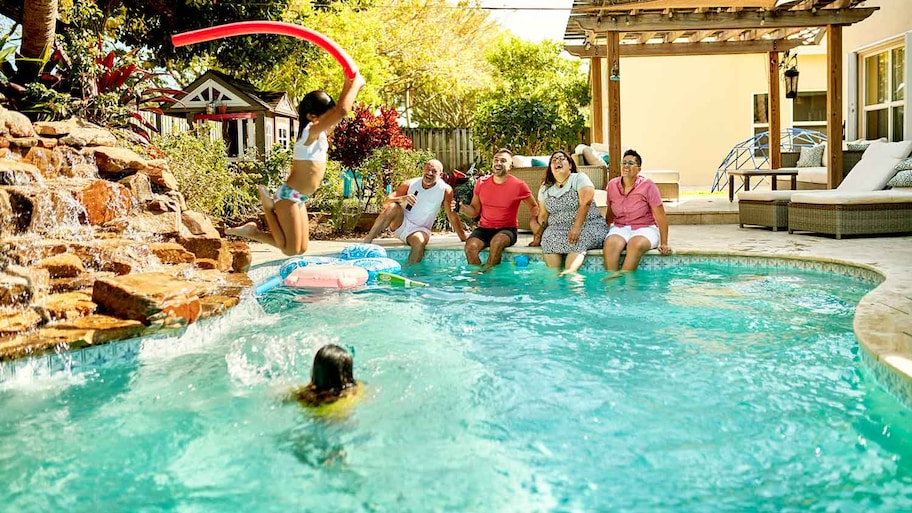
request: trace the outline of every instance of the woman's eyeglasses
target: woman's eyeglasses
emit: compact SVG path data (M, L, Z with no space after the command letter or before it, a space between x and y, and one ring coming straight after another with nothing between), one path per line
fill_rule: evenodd
M552 162L564 161L568 161L567 157L566 157L562 155L555 155L557 156L553 156L551 159Z
M623 165L634 167L638 166L638 164L636 161L628 160L622 160L621 163Z

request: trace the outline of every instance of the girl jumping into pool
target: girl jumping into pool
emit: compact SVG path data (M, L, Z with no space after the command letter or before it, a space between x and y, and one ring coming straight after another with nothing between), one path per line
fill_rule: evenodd
M331 405L340 408L345 408L351 405L357 397L361 387L359 382L353 378L353 359L350 353L338 345L328 344L320 348L314 358L311 376L311 381L307 386L296 389L293 393L294 398L301 404L308 407L317 408Z
M226 230L227 234L243 237L274 246L289 256L301 254L307 250L309 239L309 224L305 202L319 186L325 173L328 148L327 134L350 112L356 95L365 82L361 74L357 72L353 78L346 77L338 104L324 91L311 91L301 101L298 109L300 129L294 148L294 156L290 173L286 181L271 195L263 186L259 186L259 194L269 231L263 232L252 222Z

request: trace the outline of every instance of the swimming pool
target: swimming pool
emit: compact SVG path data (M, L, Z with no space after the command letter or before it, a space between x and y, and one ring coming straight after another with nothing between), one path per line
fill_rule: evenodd
M458 264L462 253L436 252L406 274L432 284L428 289L379 288L321 294L270 293L261 305L249 298L225 317L190 327L184 335L125 342L109 348L117 358L100 358L98 350L70 354L70 369L36 378L20 363L0 384L0 502L11 511L532 511L909 510L912 506L912 424L909 410L882 388L862 361L852 330L853 308L874 283L833 274L743 263L679 260L607 282L596 271L583 278L557 279L537 261L522 269L506 264L484 274ZM327 341L354 348L356 376L368 384L367 397L347 418L327 422L280 398L290 386L307 382L313 352Z

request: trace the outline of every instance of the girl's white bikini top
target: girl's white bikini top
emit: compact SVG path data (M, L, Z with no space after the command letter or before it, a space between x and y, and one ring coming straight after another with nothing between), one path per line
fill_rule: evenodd
M294 160L318 161L323 162L327 161L328 145L328 141L325 132L321 132L318 138L309 145L305 144L309 136L309 131L311 124L309 123L304 129L294 145Z

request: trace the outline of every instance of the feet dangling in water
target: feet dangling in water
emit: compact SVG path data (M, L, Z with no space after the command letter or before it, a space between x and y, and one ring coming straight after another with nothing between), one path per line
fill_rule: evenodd
M251 239L253 234L257 233L259 231L255 223L249 222L245 224L237 227L225 229L225 234L235 236Z
M535 236L532 241L527 245L530 247L540 247L541 245L541 240L540 236Z

